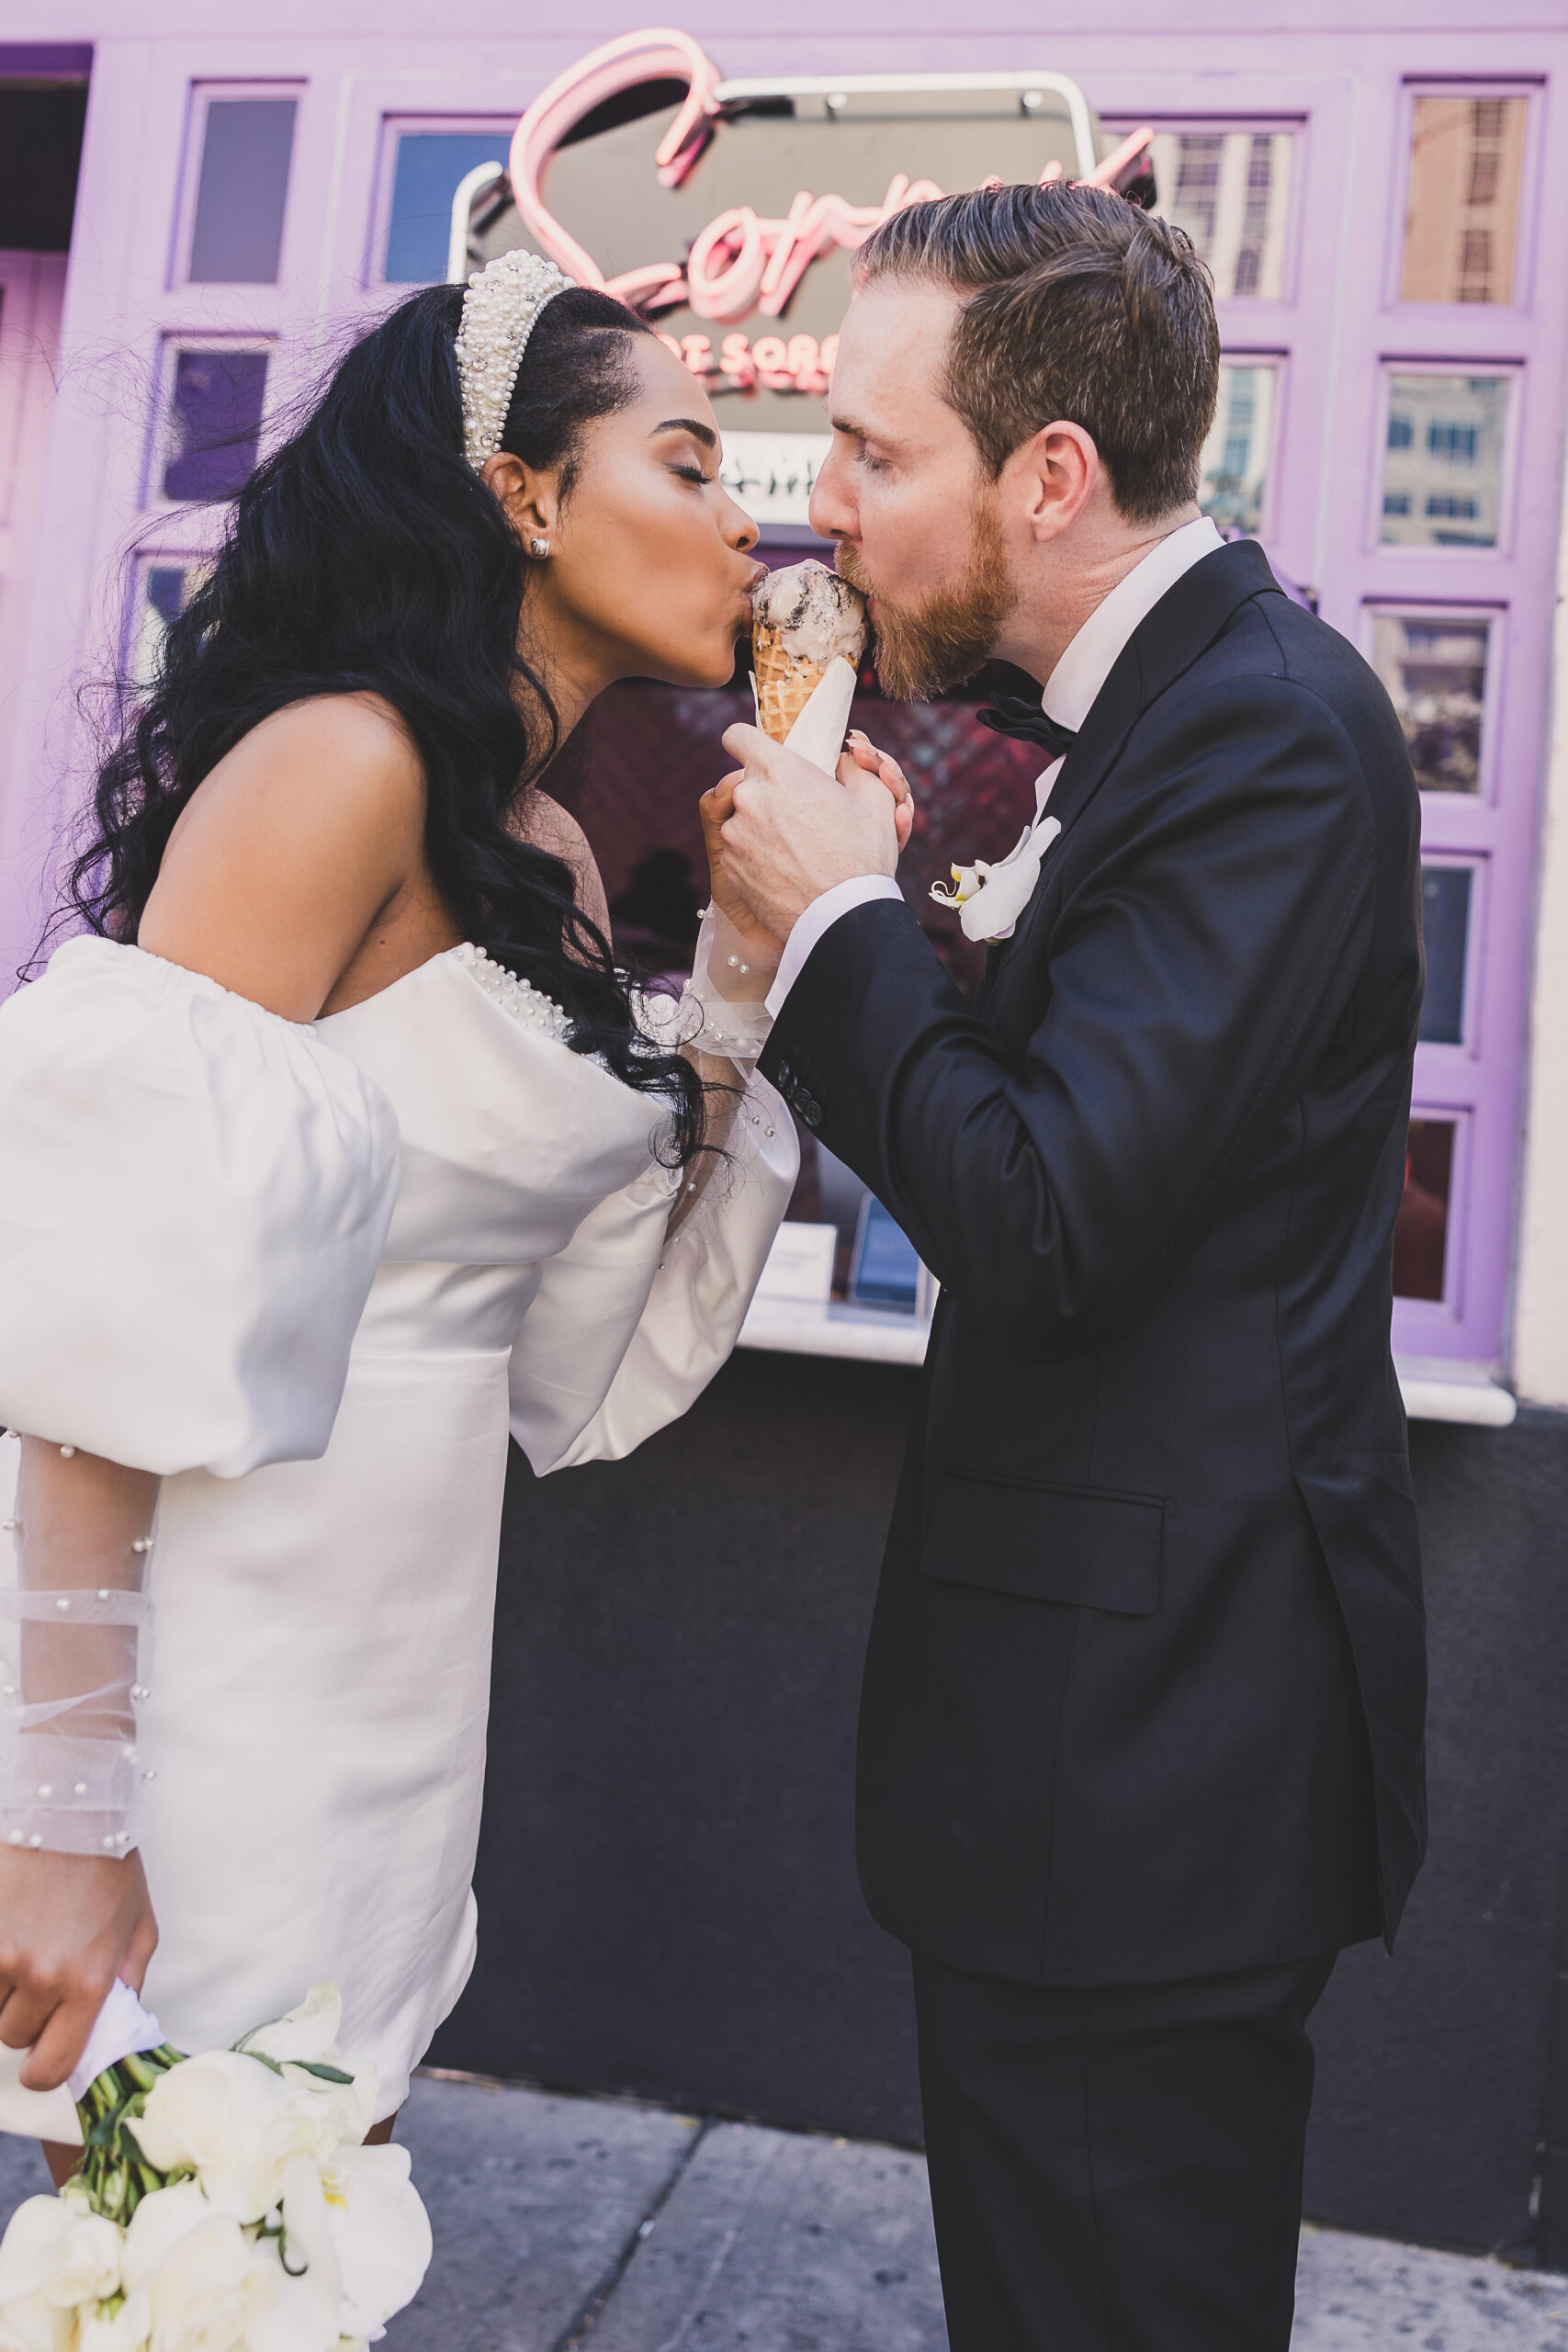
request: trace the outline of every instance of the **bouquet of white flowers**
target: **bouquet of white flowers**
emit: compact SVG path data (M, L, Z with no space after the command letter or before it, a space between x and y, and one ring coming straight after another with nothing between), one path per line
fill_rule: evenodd
M342 2058L335 2045L342 2004L333 1985L316 1985L288 2017L250 2032L233 2048L186 2058L164 2042L157 2024L123 1984L115 1987L73 2079L85 2148L84 2164L58 2196L30 2198L17 2210L0 2244L0 2352L361 2352L418 2290L431 2256L430 2225L402 2147L362 2145L376 2112L376 2070ZM103 2065L106 2048L123 2053Z

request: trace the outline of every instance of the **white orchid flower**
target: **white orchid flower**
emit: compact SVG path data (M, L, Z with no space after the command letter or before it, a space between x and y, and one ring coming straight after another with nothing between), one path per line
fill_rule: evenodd
M36 2295L62 2311L73 2312L82 2303L113 2297L121 2284L121 2233L115 2223L92 2212L85 2198L68 2189L57 2197L34 2197L15 2211L0 2245L0 2308Z
M255 2329L281 2294L282 2273L274 2253L253 2243L232 2215L215 2210L193 2180L149 2195L139 2204L126 2234L123 2268L128 2299L121 2318L125 2341L134 2346L145 2341L153 2352L247 2352Z
M129 2126L151 2165L164 2174L191 2169L209 2202L242 2223L260 2222L279 2202L288 2165L299 2154L324 2161L339 2144L338 2115L311 2091L300 2089L250 2055L220 2050L193 2058L161 2075L146 2097L143 2116Z
M342 2327L351 2338L376 2340L383 2333L386 2322L414 2299L423 2281L434 2250L427 2211L412 2181L408 2149L389 2144L341 2149L325 2175L326 2207L343 2278Z
M283 2018L258 2028L243 2038L237 2046L242 2052L271 2060L283 2067L285 2078L294 2088L311 2091L331 2112L338 2140L359 2143L375 2120L379 2079L374 2064L357 2064L343 2057L336 2041L341 2027L342 1997L334 1984L327 1981L311 1987L301 2003ZM349 2084L335 2084L303 2069L324 2065L353 2077Z
M989 861L977 860L974 865L966 867L955 864L951 866L952 884L937 882L931 885L930 896L936 904L950 908L961 908L982 889L992 870Z
M40 2294L34 2293L0 2304L0 2352L74 2352L76 2335L74 2314L50 2302Z
M342 2333L343 2289L336 2249L319 2167L310 2157L299 2156L288 2165L281 2200L282 2239L263 2239L262 2245L276 2269L278 2290L274 2304L253 2323L245 2339L245 2352L338 2352Z
M144 2352L151 2324L150 2300L145 2290L111 2312L106 2304L95 2311L84 2310L80 2318L80 2332L75 2341L75 2352Z
M341 2025L342 1999L336 1985L325 1981L311 1987L299 2005L283 2018L260 2026L243 2037L237 2046L241 2051L258 2052L277 2061L339 2064L337 2039Z

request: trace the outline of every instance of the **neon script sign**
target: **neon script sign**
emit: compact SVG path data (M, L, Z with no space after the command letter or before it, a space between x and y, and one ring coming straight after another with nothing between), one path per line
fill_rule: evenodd
M607 279L593 258L550 211L542 190L547 165L572 131L604 103L652 79L682 82L687 96L654 153L658 184L678 188L700 159L723 111L719 72L694 40L676 29L654 28L620 36L594 50L557 78L523 114L510 145L509 175L519 219L536 243L580 283L603 288L651 316L680 305L716 329L733 328L754 312L765 320L781 320L812 262L836 248L853 253L879 224L903 207L944 194L936 181L895 171L880 203L855 206L837 193L797 192L784 217L763 216L745 203L723 209L692 239L685 262L653 262ZM666 337L695 374L779 390L821 390L831 370L836 335L764 334L755 339L733 333ZM1088 175L1095 183L1115 186L1145 148L1152 134L1145 128ZM1061 176L1062 164L1052 160L1041 175L1043 185Z

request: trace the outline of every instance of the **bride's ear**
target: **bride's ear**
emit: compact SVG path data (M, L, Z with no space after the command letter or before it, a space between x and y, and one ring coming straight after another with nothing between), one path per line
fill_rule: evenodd
M502 452L484 462L481 478L502 503L510 525L526 551L550 543L558 510L558 499L553 480L547 474L536 472L511 453Z

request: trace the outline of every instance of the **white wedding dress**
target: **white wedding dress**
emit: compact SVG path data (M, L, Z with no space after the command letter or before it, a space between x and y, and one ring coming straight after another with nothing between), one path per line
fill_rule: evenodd
M664 1235L678 1177L654 1156L663 1106L566 1046L557 1008L466 946L438 956L365 1003L301 1027L140 949L80 938L57 950L45 978L0 1007L0 1423L163 1475L150 1580L157 1642L138 1733L144 1863L162 1936L144 1996L177 2047L224 2045L329 1977L344 1994L343 2048L378 2063L388 2113L473 1965L476 1914L470 1887L483 1781L495 1573L509 1424L536 1471L622 1456L691 1405L731 1349L794 1182L797 1147L777 1096L752 1075L724 1168L670 1243ZM68 2094L27 2094L0 2052L0 2128L76 2137Z

